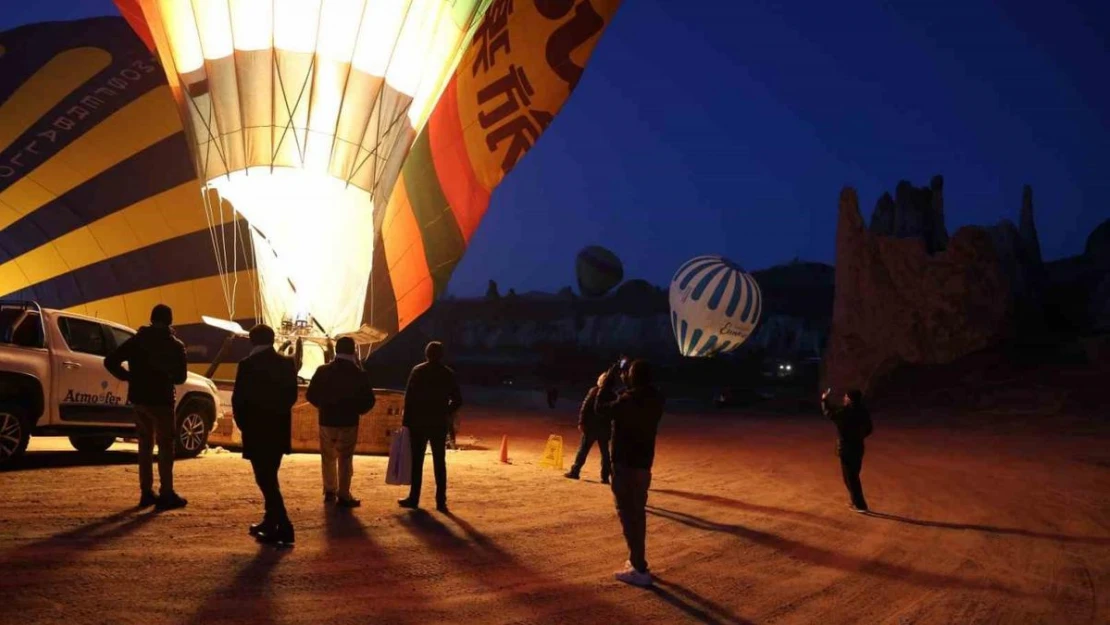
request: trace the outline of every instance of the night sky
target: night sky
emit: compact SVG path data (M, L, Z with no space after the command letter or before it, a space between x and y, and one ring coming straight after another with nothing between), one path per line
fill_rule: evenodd
M1018 218L1022 184L1032 184L1042 247L1049 260L1081 252L1087 234L1110 213L1110 2L905 1L877 0L708 1L626 0L601 41L577 90L538 145L495 192L490 209L448 290L455 295L481 294L491 277L505 290L552 290L573 283L574 254L586 244L599 243L612 249L625 261L626 275L665 284L681 261L698 254L720 253L753 270L800 258L833 262L837 196L842 185L857 187L866 219L879 195L904 178L923 186L934 173L944 174L948 228ZM31 22L117 13L110 0L5 2L0 30Z

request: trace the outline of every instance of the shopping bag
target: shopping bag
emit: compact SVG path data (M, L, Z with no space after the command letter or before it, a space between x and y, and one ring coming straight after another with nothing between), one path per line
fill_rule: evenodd
M386 473L386 483L392 485L410 485L412 469L410 435L408 427L403 427L393 436Z

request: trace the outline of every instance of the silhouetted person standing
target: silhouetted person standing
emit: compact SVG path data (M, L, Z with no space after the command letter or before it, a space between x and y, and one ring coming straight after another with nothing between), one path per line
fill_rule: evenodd
M870 415L864 403L861 391L851 390L844 394L841 407L833 406L829 400L830 391L826 389L821 398L822 412L833 421L838 431L837 453L839 457L844 481L850 496L850 509L859 512L868 512L868 506L864 497L860 476L864 451L864 439L871 434L872 426Z
M663 414L664 398L654 385L649 364L641 359L632 363L626 378L627 388L614 397L613 389L621 368L616 364L604 375L595 405L597 413L612 419L612 488L619 517L630 555L625 569L614 574L619 581L642 587L651 586L652 579L645 556L646 546L646 505L651 481L657 431Z
M188 501L176 494L173 481L175 450L175 419L176 385L184 383L187 378L187 364L184 344L176 338L171 327L173 318L171 308L160 303L152 309L149 325L142 328L104 359L104 367L115 377L128 383L128 401L133 405L138 437L139 480L141 492L139 507L156 506L160 511L185 507ZM153 492L153 448L155 439L158 445L158 460L160 484L160 495ZM128 368L124 369L122 363L127 363Z
M284 546L292 545L295 539L293 526L287 514L280 488L278 477L283 455L291 453L291 410L297 399L297 370L293 360L278 354L274 348L275 333L268 325L259 324L250 330L251 353L239 363L232 399L234 419L242 433L243 443L243 457L251 462L256 481L264 498L265 512L262 522L250 526L249 532L262 542Z
M580 408L578 428L581 433L580 445L574 462L570 470L564 476L571 479L579 479L581 470L585 463L592 446L597 443L601 456L601 479L603 484L609 484L610 480L611 462L609 446L609 442L611 431L611 421L603 415L598 414L595 406L597 397L605 378L604 374L598 378L597 384L589 390Z
M325 503L336 502L340 507L356 508L362 503L353 497L350 489L353 472L353 457L357 443L360 416L370 411L375 404L375 397L370 379L361 366L355 354L355 341L348 336L337 340L335 359L317 369L307 390L307 400L318 409L322 470Z
M416 366L410 374L406 388L404 404L403 425L410 429L412 472L410 495L398 502L404 508L419 508L425 450L430 443L435 474L437 510L447 512L446 498L447 480L445 460L446 439L453 415L461 407L462 401L460 390L452 370L442 364L444 349L442 343L434 341L427 345L425 351L426 361Z

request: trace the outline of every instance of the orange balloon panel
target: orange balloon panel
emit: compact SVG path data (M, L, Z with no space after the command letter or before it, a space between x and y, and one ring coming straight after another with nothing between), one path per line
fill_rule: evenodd
M404 328L430 307L436 295L442 292L487 209L492 191L535 144L579 81L587 61L619 5L619 0L574 0L539 2L496 0L490 4L428 121L411 148L388 204L414 216L416 227L409 221L386 221L377 234L379 246L406 251L404 271L372 272L364 321L392 333ZM416 246L406 243L418 238L424 252L417 271L411 267Z

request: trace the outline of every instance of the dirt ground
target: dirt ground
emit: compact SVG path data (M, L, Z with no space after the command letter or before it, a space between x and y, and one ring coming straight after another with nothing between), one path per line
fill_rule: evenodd
M119 442L107 455L83 459L62 439L36 439L22 468L0 474L0 624L166 623L680 623L1110 623L1110 426L1057 417L1009 419L978 415L942 421L876 416L876 434L870 439L862 478L875 515L848 512L833 447L833 428L816 416L667 416L660 438L648 517L648 557L658 582L650 591L624 586L611 577L627 557L608 490L599 483L596 449L577 483L538 463L547 434L564 435L568 466L576 443L570 412L523 413L470 408L462 425L483 449L448 453L451 514L407 512L395 505L406 489L384 485L385 457L357 457L354 488L364 507L345 514L322 506L318 456L291 455L281 471L286 500L298 531L296 548L282 552L257 545L245 532L260 516L261 502L247 463L236 453L214 451L177 465L178 491L191 500L187 509L159 514L133 509L138 493L133 447ZM502 433L509 435L511 466L496 462Z

